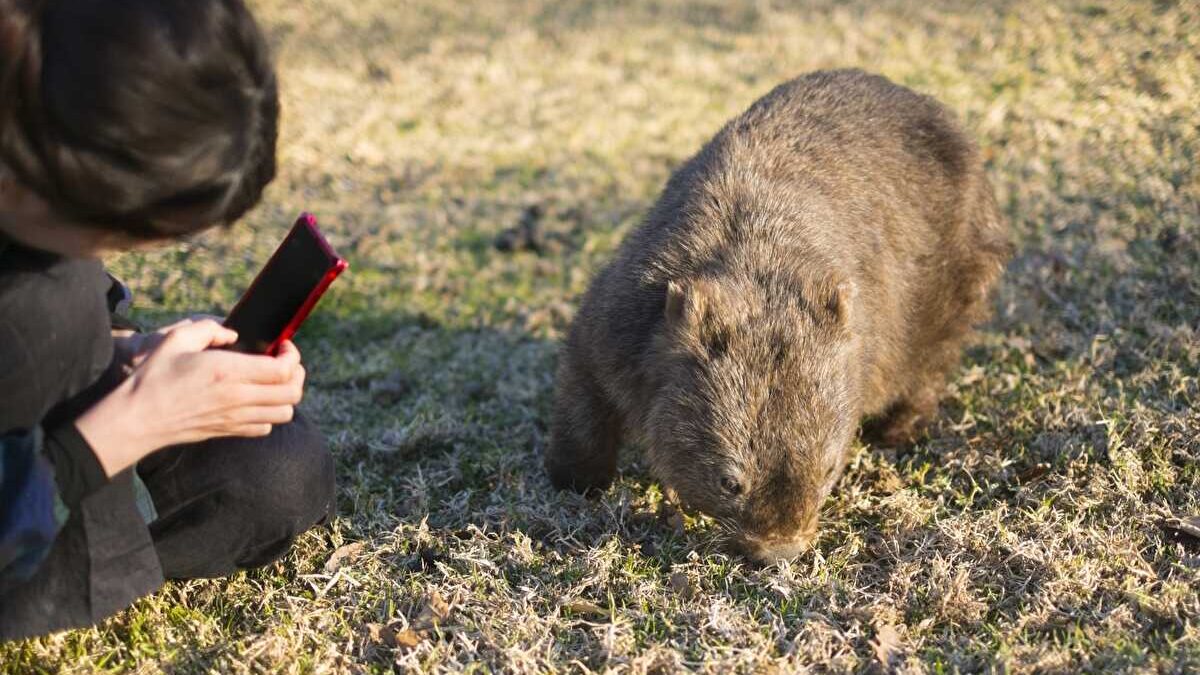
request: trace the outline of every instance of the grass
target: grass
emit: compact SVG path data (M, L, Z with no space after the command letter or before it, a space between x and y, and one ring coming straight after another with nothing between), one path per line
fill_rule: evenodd
M174 583L99 627L0 647L5 672L676 672L884 671L923 672L1195 671L1200 668L1200 542L1164 527L1167 518L1200 514L1200 116L1200 10L1191 2L755 2L503 2L260 0L254 4L278 52L285 105L280 177L245 224L164 251L120 257L111 266L134 285L142 318L162 321L190 311L226 311L300 209L314 210L353 266L300 335L312 383L303 408L325 428L339 463L339 517L329 530L310 531L278 565L221 580ZM927 438L903 453L862 447L828 505L817 550L789 563L759 569L719 549L713 523L674 510L631 452L616 485L595 501L553 492L539 469L557 341L588 279L645 211L671 171L724 122L778 82L811 69L846 65L865 67L944 100L978 138L1019 248L996 298L996 313L964 360ZM545 251L500 251L492 243L533 205L540 207Z

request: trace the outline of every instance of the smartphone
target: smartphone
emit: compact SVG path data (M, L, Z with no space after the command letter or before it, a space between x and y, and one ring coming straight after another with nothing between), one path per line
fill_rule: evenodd
M238 332L238 340L230 349L247 353L275 355L282 343L293 336L333 281L348 267L348 263L337 255L317 227L316 217L305 212L298 219L282 243L229 314L223 325Z

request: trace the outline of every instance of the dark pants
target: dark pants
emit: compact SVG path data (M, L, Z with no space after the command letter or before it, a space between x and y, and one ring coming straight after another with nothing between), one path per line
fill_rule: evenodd
M298 535L334 515L334 466L325 442L315 426L299 415L291 424L276 427L270 436L260 439L223 438L193 445L170 448L142 460L137 470L150 492L159 517L148 526L165 578L182 579L225 576L237 570L263 566L283 556Z
M315 426L299 415L292 423L276 427L268 437L256 439L226 438L168 448L143 459L136 469L150 493L158 518L147 526L135 503L132 477L128 471L85 500L72 514L34 579L0 596L0 639L12 639L94 624L158 588L164 577L178 579L217 577L270 563L285 554L299 534L331 517L334 509L334 466L327 444ZM118 382L112 366L99 383L55 408L50 418L71 418Z

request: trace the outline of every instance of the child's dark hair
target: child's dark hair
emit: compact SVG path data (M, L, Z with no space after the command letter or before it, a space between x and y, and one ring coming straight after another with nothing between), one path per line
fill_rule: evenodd
M181 236L219 223L231 224L257 203L266 185L274 178L279 107L276 80L264 37L242 0L0 0L0 164L63 215L89 225L149 239Z

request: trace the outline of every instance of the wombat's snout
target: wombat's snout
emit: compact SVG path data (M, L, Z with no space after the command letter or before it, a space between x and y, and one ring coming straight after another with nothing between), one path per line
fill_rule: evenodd
M744 531L737 536L736 546L743 554L759 563L768 564L795 558L810 548L818 530L818 519L815 514L803 521L803 526L793 530L788 528L781 532L777 530L768 534L760 534Z
M789 537L778 537L762 538L751 536L740 537L737 542L737 546L747 557L764 564L770 564L785 560L793 559L809 549L815 536L815 530L811 530Z

